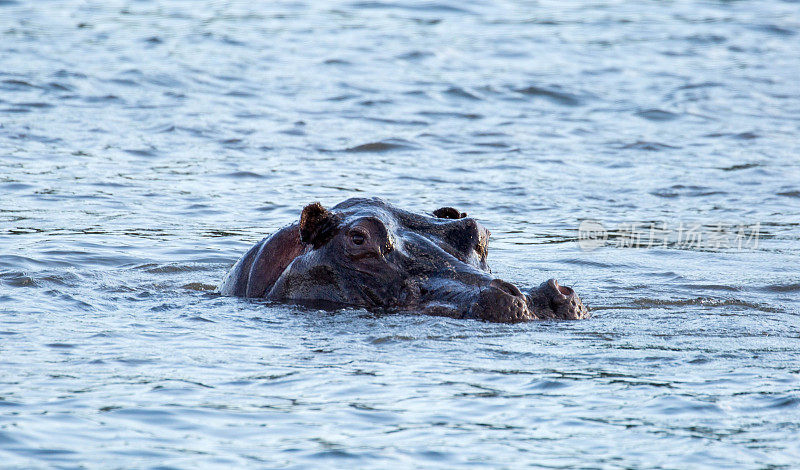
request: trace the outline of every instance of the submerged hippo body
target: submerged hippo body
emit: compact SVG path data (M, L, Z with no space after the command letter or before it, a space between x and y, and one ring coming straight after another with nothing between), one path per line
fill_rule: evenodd
M369 310L400 311L501 322L517 322L541 319L579 319L589 317L588 312L572 289L559 285L553 278L524 294L514 285L493 277L486 261L489 232L475 220L452 208L441 208L429 216L419 215L395 207L379 199L352 198L328 210L317 203L305 206L298 222L286 227L252 247L231 269L219 289L222 294L298 304L321 308L362 307Z

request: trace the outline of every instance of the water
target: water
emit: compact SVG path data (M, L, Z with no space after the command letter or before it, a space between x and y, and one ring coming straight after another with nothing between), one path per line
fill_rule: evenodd
M789 468L800 462L800 277L797 269L800 252L800 87L800 5L790 1L730 2L526 2L463 0L359 2L132 1L44 1L0 0L0 452L7 467L135 467L192 468L206 466L394 468L407 467L684 468ZM419 212L450 204L479 219L493 234L489 260L498 276L526 288L552 276L575 288L594 312L591 321L505 325L405 315L375 316L363 311L319 312L219 297L212 292L227 270L252 243L297 218L303 205L318 200L327 205L367 194ZM662 226L672 238L650 247L628 248L628 223ZM591 218L607 229L605 247L581 250L578 224ZM719 223L727 227L725 243L707 244ZM736 237L736 227L756 225L759 237ZM703 240L675 238L698 223Z

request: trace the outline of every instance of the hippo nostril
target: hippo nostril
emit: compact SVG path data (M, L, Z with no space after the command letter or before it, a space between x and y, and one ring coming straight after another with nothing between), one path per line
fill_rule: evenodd
M523 297L522 293L517 287L512 284L502 280L498 279L494 279L490 284L490 286L500 290L512 296L517 297Z
M553 290L562 296L567 297L575 293L570 287L559 285L555 279L551 279L546 282Z

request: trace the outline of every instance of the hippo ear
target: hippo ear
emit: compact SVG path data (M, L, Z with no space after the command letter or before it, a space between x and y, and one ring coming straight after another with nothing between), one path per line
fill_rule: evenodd
M326 209L318 202L305 206L302 212L299 224L299 229L300 241L305 244L311 244L316 249L322 246L333 238L338 230L338 217Z
M451 219L458 219L465 218L468 214L458 211L457 209L450 207L444 207L438 209L433 212L433 215L438 218Z

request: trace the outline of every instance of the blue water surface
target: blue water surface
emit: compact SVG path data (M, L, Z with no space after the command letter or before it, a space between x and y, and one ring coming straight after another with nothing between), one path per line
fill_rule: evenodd
M800 455L800 8L796 1L450 1L0 0L0 468L461 468L796 468ZM508 325L408 315L375 315L359 309L326 312L219 297L213 292L228 269L255 241L298 218L301 207L316 200L331 206L351 196L376 196L422 213L447 205L469 213L492 231L489 260L497 276L526 288L553 276L574 287L594 313L591 320ZM586 250L579 227L588 219L604 228L601 246ZM653 242L653 226L668 236Z

